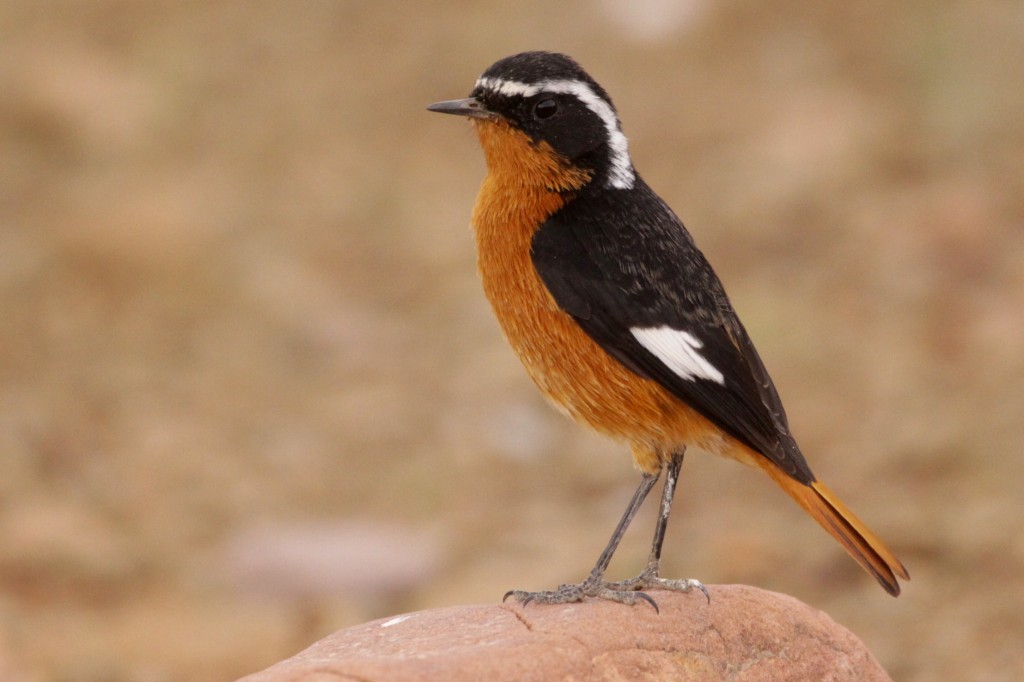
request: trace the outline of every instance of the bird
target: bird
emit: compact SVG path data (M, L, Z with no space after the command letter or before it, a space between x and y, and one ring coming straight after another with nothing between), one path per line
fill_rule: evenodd
M791 432L779 393L713 269L677 215L636 172L617 111L608 93L571 56L534 50L499 59L477 79L468 98L437 102L426 109L470 120L486 159L486 173L471 215L482 287L506 338L540 392L558 410L594 430L627 444L642 479L599 559L586 579L541 591L511 590L504 595L521 603L560 604L600 598L632 605L643 599L659 608L647 590L700 591L710 600L708 589L697 579L668 579L659 575L662 547L685 452L691 447L733 459L764 472L851 555L891 595L898 596L909 573L892 551L813 473ZM626 530L662 473L666 476L647 565L636 578L606 581L605 572Z

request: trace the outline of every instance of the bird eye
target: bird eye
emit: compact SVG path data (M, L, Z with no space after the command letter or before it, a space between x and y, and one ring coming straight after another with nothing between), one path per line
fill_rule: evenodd
M541 100L534 105L533 112L534 116L539 119L547 119L554 115L558 109L558 104L556 100L552 98L546 98Z

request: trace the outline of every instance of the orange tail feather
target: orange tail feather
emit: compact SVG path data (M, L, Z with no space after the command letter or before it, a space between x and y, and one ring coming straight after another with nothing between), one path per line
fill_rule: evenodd
M899 578L909 581L909 575L905 567L888 547L819 480L808 486L791 478L772 464L768 464L764 468L780 487L845 548L848 553L867 571L876 579L889 594L897 597L900 592Z

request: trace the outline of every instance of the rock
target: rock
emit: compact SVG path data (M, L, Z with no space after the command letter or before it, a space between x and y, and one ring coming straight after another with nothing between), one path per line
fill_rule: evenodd
M859 639L821 612L787 596L740 585L710 586L710 605L701 593L654 592L661 614L642 601L632 607L600 600L558 606L501 604L438 608L374 621L336 632L300 653L261 672L243 678L244 682L308 682L334 680L389 681L436 680L727 680L738 682L817 680L870 682L891 680Z

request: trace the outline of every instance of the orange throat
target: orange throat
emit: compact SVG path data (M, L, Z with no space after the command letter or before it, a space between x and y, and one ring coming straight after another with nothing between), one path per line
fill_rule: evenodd
M520 326L540 311L562 314L537 275L531 260L531 241L538 228L571 198L573 190L583 187L591 179L588 173L572 168L546 143L534 144L527 135L502 121L477 119L473 122L487 161L488 173L479 192L472 219L478 247L478 264L485 292L513 348L523 357L521 333L531 331Z

